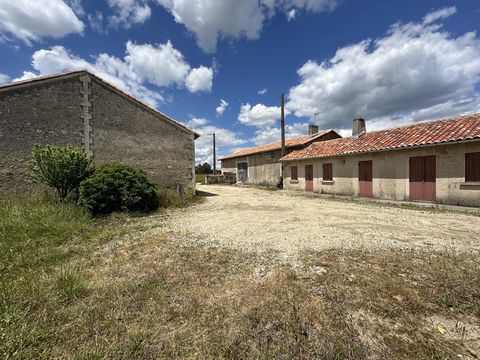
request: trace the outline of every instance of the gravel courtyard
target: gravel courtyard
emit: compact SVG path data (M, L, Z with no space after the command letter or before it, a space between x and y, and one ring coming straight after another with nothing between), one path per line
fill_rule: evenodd
M427 209L409 208L371 203L365 203L300 195L289 191L271 191L254 188L229 186L199 185L198 190L207 194L203 203L189 208L176 210L171 213L161 227L173 232L178 239L251 251L277 252L287 257L294 256L303 250L348 249L374 250L379 249L420 249L441 251L480 252L480 217L465 213Z

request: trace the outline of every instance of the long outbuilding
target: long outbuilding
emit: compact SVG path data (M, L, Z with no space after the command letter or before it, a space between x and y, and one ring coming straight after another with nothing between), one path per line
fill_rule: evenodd
M307 147L292 152L281 159L285 165L284 188L288 189L329 194L379 198L383 199L430 202L445 204L480 207L480 113L447 119L418 123L406 126L367 133L364 119L353 119L352 137L313 143Z
M222 172L235 173L237 181L250 184L261 185L275 185L281 180L282 174L282 166L280 160L282 156L281 148L282 150L281 141L255 147L241 150L225 156L221 160L222 168ZM340 136L333 130L319 130L317 125L309 125L308 130L308 135L299 136L286 139L285 144L285 150L287 154L295 150L302 149L313 143L339 138Z
M33 144L83 147L96 164L111 161L121 161L141 168L157 183L165 187L193 188L195 184L194 178L195 164L195 140L199 135L162 113L89 72L81 70L22 81L0 86L0 189L5 190L27 189L30 185L25 175L25 161L29 158Z

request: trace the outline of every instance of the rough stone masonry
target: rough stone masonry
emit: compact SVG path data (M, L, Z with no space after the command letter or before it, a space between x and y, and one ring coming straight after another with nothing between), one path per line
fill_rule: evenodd
M199 135L161 113L86 71L77 71L0 86L0 191L23 190L32 187L26 176L25 162L29 159L34 144L63 146L68 144L77 147L83 147L97 164L112 161L121 161L141 168L157 183L165 187L175 187L194 188L194 141Z

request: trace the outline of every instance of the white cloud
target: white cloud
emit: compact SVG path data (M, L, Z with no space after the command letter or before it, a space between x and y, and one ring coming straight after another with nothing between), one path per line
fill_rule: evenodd
M151 14L151 9L145 0L107 0L108 5L114 10L114 15L109 17L110 25L115 27L122 26L127 29L134 25L138 24L142 24L150 18Z
M190 69L190 65L185 60L181 52L174 48L170 41L164 44L153 46L149 44L138 45L129 41L127 44L127 55L125 58L126 62L134 69L136 74L143 79L159 86L168 86L174 84L182 84Z
M475 90L480 78L480 42L475 33L471 32L457 37L441 30L441 25L433 22L451 15L455 12L455 8L446 8L428 14L421 23L394 24L385 37L373 41L368 40L338 49L334 57L320 63L310 60L299 69L300 83L290 89L287 106L295 115L313 117L315 113L319 113L317 119L322 128L350 128L352 118L361 116L368 120L367 126L383 127L392 124L385 119L394 118L396 124L427 119L431 116L446 116L479 109L479 93Z
M287 19L289 22L295 19L295 18L297 11L296 9L292 9L287 12Z
M279 122L281 115L281 111L280 107L270 106L266 106L262 104L257 104L252 107L249 103L248 103L241 106L240 112L238 116L238 121L245 125L253 126L261 128L271 127ZM290 112L285 108L285 116Z
M8 75L0 73L0 84L2 84L9 83L10 81L10 77Z
M262 145L276 142L281 140L281 132L279 127L273 128L260 129L255 132L255 136L250 140L257 145ZM297 122L293 124L287 124L285 127L285 134L286 138L290 138L308 134L308 123Z
M204 66L200 66L200 67L192 69L187 76L185 80L185 85L189 91L193 93L200 92L209 92L212 90L213 82L213 69Z
M98 32L100 33L104 33L106 32L103 25L103 15L100 11L96 10L94 13L88 14L88 18L90 25L93 30Z
M28 71L24 71L22 75L20 77L13 79L13 82L27 80L38 77L38 75L32 72Z
M259 96L260 95L263 95L267 93L268 92L268 88L264 88L258 91Z
M166 87L174 85L181 87L185 86L191 92L211 89L212 83L211 77L207 82L202 75L195 74L196 69L191 70L190 66L185 60L180 52L174 48L170 42L154 46L149 44L138 45L127 41L126 48L126 54L124 58L120 59L105 53L97 55L92 62L71 54L65 47L55 46L49 49L42 49L35 52L32 57L32 67L37 73L25 71L23 75L15 80L22 80L42 75L49 75L55 73L82 69L86 69L132 95L141 99L153 106L156 106L165 99L159 92L147 88L146 83L150 83L160 87ZM193 72L196 76L190 79L190 83L186 83L189 75ZM206 69L208 74L210 68L199 67Z
M208 120L204 118L199 118L193 117L187 122L186 126L190 128L194 128L202 126L207 124L208 122Z
M85 15L85 11L82 4L82 0L64 0L72 9L76 15L81 17Z
M436 11L433 11L427 14L423 19L423 23L426 24L430 24L438 20L445 19L453 15L457 12L457 10L455 6L444 8L443 8Z
M197 164L207 162L213 165L213 140L210 134L215 133L216 135L217 163L217 169L220 169L221 165L218 159L232 151L232 147L235 148L247 143L247 141L239 138L237 134L230 130L212 125L209 125L207 120L203 118L196 118L194 117L186 124L192 129L202 135L195 141L196 157L195 161Z
M218 116L222 116L226 110L229 105L230 104L226 101L222 99L221 98L219 106L216 108L216 112Z
M198 44L204 51L211 52L215 51L218 39L236 39L243 37L250 39L257 39L262 31L263 24L267 17L273 16L277 10L285 12L295 9L312 12L331 11L337 4L339 0L224 0L156 0L159 4L165 7L172 15L177 23L183 24L189 31L195 34Z
M30 46L33 41L38 41L42 38L46 37L61 38L72 33L83 33L84 25L77 17L71 7L61 0L0 0L0 39L10 39L12 36L21 40Z

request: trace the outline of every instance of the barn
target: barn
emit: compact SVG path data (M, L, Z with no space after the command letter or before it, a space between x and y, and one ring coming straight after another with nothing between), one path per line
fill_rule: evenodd
M480 207L480 113L442 120L432 121L379 131L367 132L364 119L353 119L352 136L312 144L306 148L294 151L282 158L285 168L284 188L288 189L328 194L378 198L382 199L416 201Z
M5 190L25 189L30 186L25 175L24 161L28 159L34 144L70 145L84 148L95 163L114 161L121 161L141 168L156 182L165 187L174 187L193 188L195 184L194 180L195 140L199 135L169 117L87 71L74 71L0 86L0 189Z
M237 180L246 183L258 185L276 185L282 175L282 168L280 160L281 156L281 141L263 145L238 151L226 156L221 159L222 168L222 172L235 173ZM317 125L309 125L308 130L308 135L299 136L286 139L285 144L286 153L303 148L315 142L323 141L341 137L334 130L327 130L319 131Z

